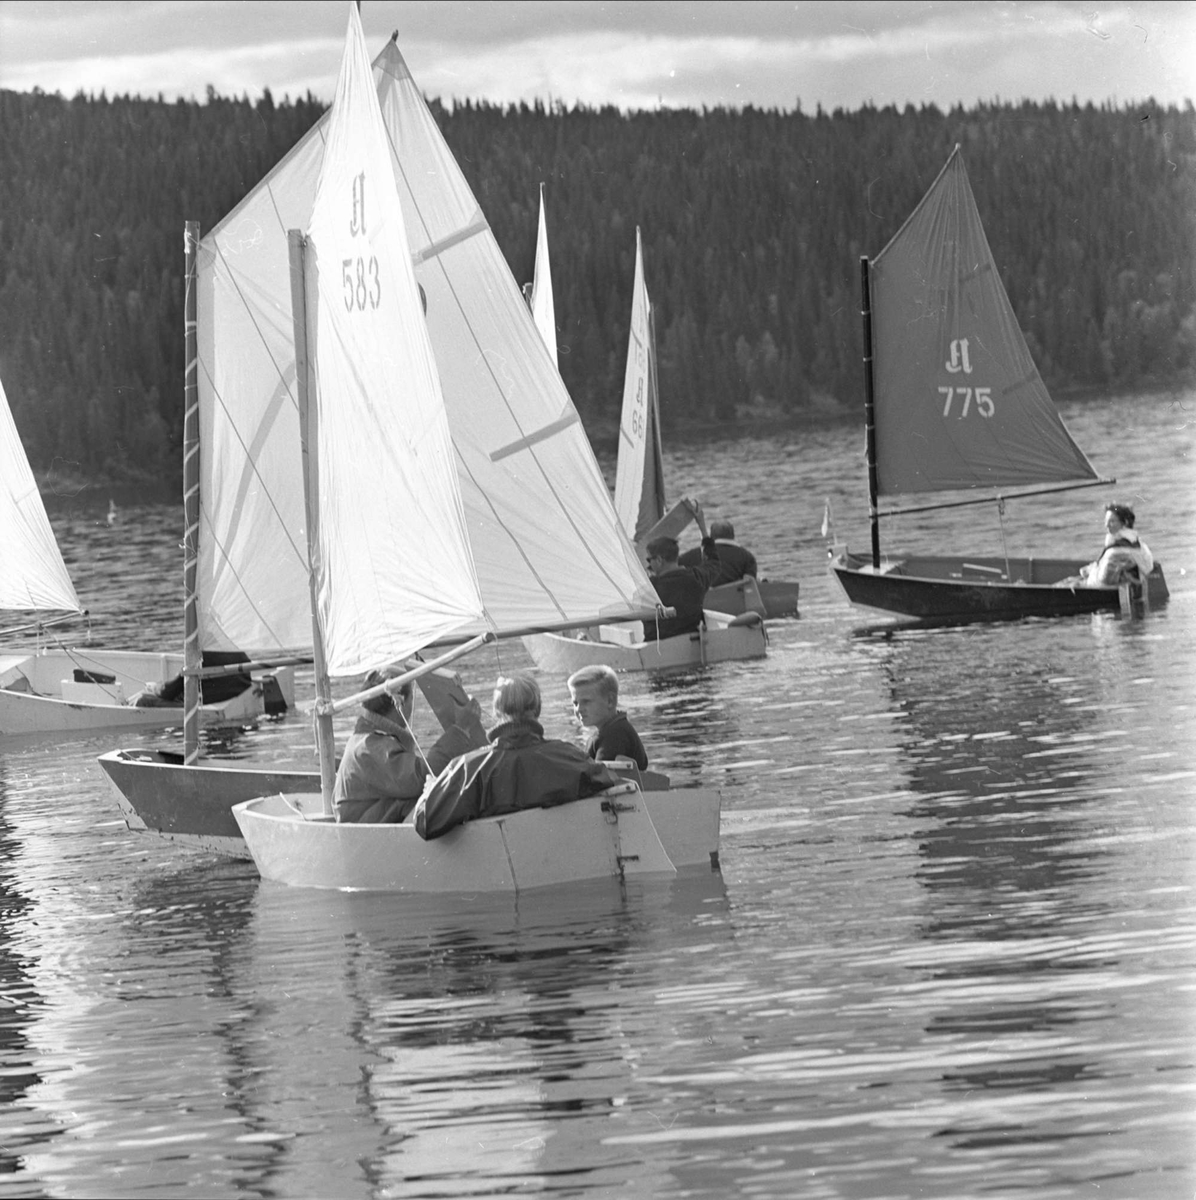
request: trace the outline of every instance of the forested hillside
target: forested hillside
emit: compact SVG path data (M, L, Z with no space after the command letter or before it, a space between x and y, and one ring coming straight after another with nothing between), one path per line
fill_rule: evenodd
M671 427L856 408L862 401L858 257L876 254L899 227L959 142L1000 273L1044 377L1053 389L1181 384L1196 374L1196 113L1191 109L1033 104L843 112L570 110L468 104L433 108L520 283L531 279L540 181L545 184L562 373L592 436L608 434L617 419L626 350L636 226L642 227L648 287L656 308L663 419ZM0 92L0 373L31 461L42 470L56 466L88 476L142 474L172 479L179 470L182 420L182 228L188 218L209 230L321 114L319 103L233 100L210 95L204 104Z

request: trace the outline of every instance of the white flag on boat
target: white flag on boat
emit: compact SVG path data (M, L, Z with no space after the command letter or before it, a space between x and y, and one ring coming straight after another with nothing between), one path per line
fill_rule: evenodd
M314 475L317 504L316 573L319 615L330 675L356 674L402 657L483 618L483 607L469 544L441 387L414 274L390 153L356 5L350 4L349 27L309 229L307 268L308 349L315 395Z

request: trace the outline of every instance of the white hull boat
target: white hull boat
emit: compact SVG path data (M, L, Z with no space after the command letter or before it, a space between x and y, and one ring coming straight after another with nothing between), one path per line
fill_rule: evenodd
M334 712L430 672L497 637L652 616L658 605L645 571L622 529L567 393L478 208L396 50L387 56L385 97L374 84L356 5L350 5L345 49L305 225L286 231L299 426L294 470L304 487L306 561L321 795L280 793L236 803L232 813L262 878L293 886L397 892L506 893L632 874L675 875L637 783L625 783L555 808L535 808L539 796L519 794L513 814L478 815L429 843L411 825L339 823L333 816ZM451 650L361 694L332 701L330 678L360 675L446 645ZM389 137L383 109L406 115L398 145ZM389 505L376 504L378 480L388 480ZM403 538L395 539L395 512L401 513Z
M322 813L319 794L279 795L242 802L232 810L263 878L294 886L403 893L514 893L596 879L642 875L673 876L679 867L665 849L644 795L634 783L624 783L593 797L550 808L531 809L469 821L432 842L422 840L412 825L360 825L339 823Z
M149 684L160 685L178 676L183 669L183 655L68 647L64 649L7 651L0 654L0 736L109 729L159 728L183 723L182 706L134 707L129 701ZM252 685L233 698L200 708L200 720L203 725L240 724L265 714L285 711L294 704L293 668L251 672Z
M318 796L295 802L295 794L315 792L321 781L316 768L278 764L258 767L213 762L185 767L180 756L149 749L109 752L98 759L130 827L192 848L239 858L252 858L232 809L244 801L286 792L301 811L310 811ZM671 785L667 774L614 766L641 786L654 825L669 857L677 867L719 866L721 792L714 788Z
M602 664L618 671L657 671L696 668L712 663L760 658L767 654L767 636L761 615L753 610L737 616L706 610L704 627L692 632L658 640L644 640L642 622L598 625L575 635L546 633L524 636L524 644L535 664L543 670L570 673L584 666Z

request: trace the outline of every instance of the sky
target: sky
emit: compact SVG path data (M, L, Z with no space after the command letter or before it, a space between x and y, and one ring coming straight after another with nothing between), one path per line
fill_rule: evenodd
M502 103L541 101L621 108L746 106L805 110L934 103L941 108L992 101L1041 100L1179 104L1196 99L1196 4L1189 0L1111 3L1055 0L884 0L687 2L607 0L363 0L362 19L371 53L379 51L392 32L422 91L447 103L466 98ZM257 98L268 87L277 100L307 94L330 101L342 50L349 0L0 0L0 87L14 90L203 99L210 84L220 95Z

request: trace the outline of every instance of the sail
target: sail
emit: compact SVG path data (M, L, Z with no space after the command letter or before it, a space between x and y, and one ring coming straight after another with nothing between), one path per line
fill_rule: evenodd
M351 3L345 49L330 118L306 249L307 346L316 400L314 417L317 604L328 672L334 676L360 673L416 652L437 639L485 619L470 551L440 384L416 284L390 154L356 6Z
M82 612L81 606L59 550L29 463L21 442L3 386L0 381L0 564L0 609Z
M663 515L666 507L659 417L654 330L652 312L644 277L641 235L636 227L636 256L629 341L619 435L615 493L615 507L624 530L633 541L639 542Z
M374 62L374 73L417 281L426 299L426 319L444 396L474 561L489 621L502 630L616 619L656 606L655 592L621 528L578 416L487 222L393 41ZM202 644L262 652L307 648L311 644L304 507L299 469L299 437L286 230L308 226L327 132L327 114L231 213L202 239L198 264L199 384L202 503L198 584ZM378 504L388 502L387 483L378 480Z
M957 146L937 179L908 220L871 264L874 394L878 488L883 494L906 494L977 488L1004 489L1029 485L1075 483L1096 478L1096 472L1067 432L1038 373L996 270Z
M541 184L537 242L533 281L530 305L534 321L551 356L554 366L559 363L556 333L556 326L545 215L543 183Z

